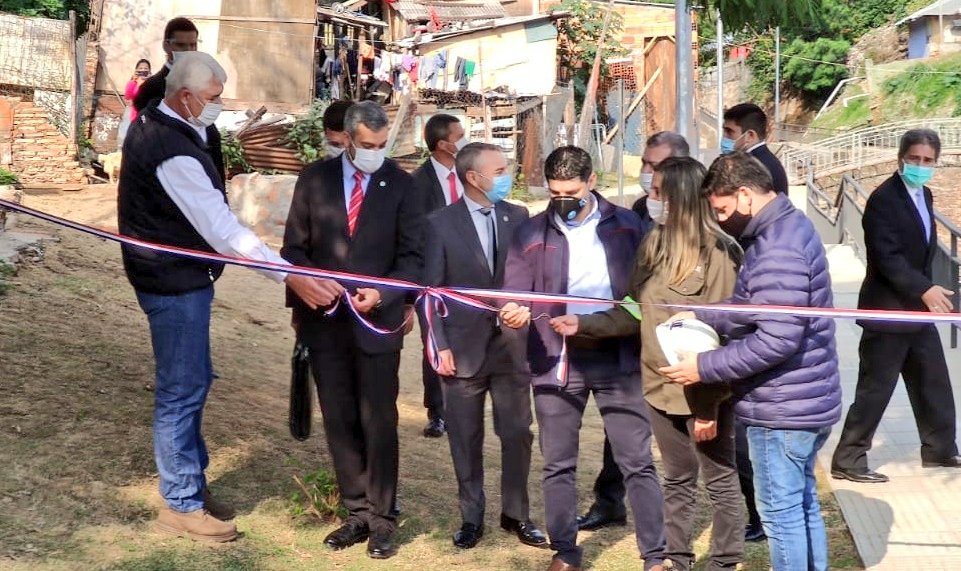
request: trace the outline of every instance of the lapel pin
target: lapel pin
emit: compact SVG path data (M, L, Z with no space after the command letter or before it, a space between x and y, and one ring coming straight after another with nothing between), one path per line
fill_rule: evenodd
M386 186L386 182L384 181L380 181L379 184L380 187L384 187Z
M504 215L506 216L503 216L503 220L504 222L508 222L509 221L508 216Z

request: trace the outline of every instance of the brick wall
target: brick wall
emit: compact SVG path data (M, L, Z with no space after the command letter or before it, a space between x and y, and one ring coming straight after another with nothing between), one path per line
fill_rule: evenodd
M10 169L17 174L22 184L29 186L33 184L86 184L86 177L83 169L76 159L77 153L76 145L59 132L49 121L46 111L35 106L29 102L18 101L13 103L12 162Z

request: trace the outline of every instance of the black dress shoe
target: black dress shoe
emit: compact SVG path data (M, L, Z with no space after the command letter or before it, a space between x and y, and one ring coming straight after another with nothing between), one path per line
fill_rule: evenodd
M437 417L430 418L423 431L424 436L430 438L439 438L446 434L447 430L446 424L443 418Z
M926 468L944 467L955 468L961 467L961 456L955 455L944 459L933 461L922 461L922 466Z
M626 511L616 512L600 509L592 506L588 513L583 516L578 516L576 520L579 530L591 531L609 526L621 526L626 525Z
M758 542L766 540L766 535L760 522L747 525L745 529L745 542Z
M483 524L476 526L472 523L464 522L459 530L453 535L453 542L454 546L463 549L470 549L476 546L484 533L484 529Z
M400 517L401 510L398 502L395 500L389 512L389 515L394 518Z
M515 533L522 544L538 548L547 547L548 543L547 539L544 533L538 529L534 523L530 520L522 521L516 520L501 513L500 525L503 530L508 532Z
M348 521L348 522L332 532L325 538L324 543L327 547L333 550L340 550L348 548L367 539L369 535L369 529L366 523L358 521Z
M387 559L392 557L397 554L397 548L394 542L394 535L393 531L376 530L371 532L367 548L367 552L368 556L374 559Z
M839 469L841 468L831 468L831 475L833 479L847 480L858 483L884 483L889 481L888 477L877 472L867 469L862 471Z

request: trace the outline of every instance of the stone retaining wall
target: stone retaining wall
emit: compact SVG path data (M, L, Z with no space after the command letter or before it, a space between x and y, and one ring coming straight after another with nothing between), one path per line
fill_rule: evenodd
M294 187L298 177L294 175L263 175L258 173L235 175L229 182L229 197L232 209L242 222L253 229L263 239L274 246L282 243L286 221L292 198Z

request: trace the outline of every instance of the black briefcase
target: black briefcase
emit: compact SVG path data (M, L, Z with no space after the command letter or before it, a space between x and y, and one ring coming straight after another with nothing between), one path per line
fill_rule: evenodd
M308 347L298 340L294 349L291 364L291 380L289 410L289 427L291 435L299 441L304 441L309 437L311 430L312 401L310 371Z

